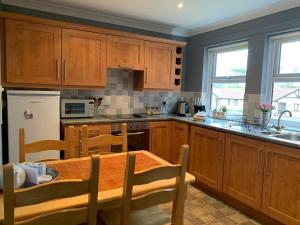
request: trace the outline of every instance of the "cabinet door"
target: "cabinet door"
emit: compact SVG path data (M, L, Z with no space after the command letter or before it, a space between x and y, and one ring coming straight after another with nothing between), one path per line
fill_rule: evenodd
M178 163L180 155L180 147L183 145L187 145L189 142L188 137L189 139L189 125L187 124L182 123L173 121L172 124L172 141L171 158L171 162L174 163Z
M232 197L260 211L261 199L262 186L263 172L263 158L265 150L265 143L260 141L255 140L234 135L227 134L226 141L225 157L224 176L223 187L223 191Z
M294 225L300 225L300 153L299 149L291 148L274 144L267 143L267 152L265 156L265 168L262 203L262 212L280 221L285 224Z
M107 45L107 67L110 68L119 68L128 69L143 70L144 68L144 40L114 36L108 36Z
M6 38L5 42L6 48L6 82L13 84L40 84L38 85L49 84L56 85L61 83L60 71L61 57L61 28L52 26L25 22L7 19L5 23L5 32Z
M176 46L160 43L145 41L145 60L144 83L144 88L157 89L170 89L174 88L172 81L173 76L173 72L175 72L175 60Z
M62 29L62 49L63 71L63 85L80 86L97 86L95 87L105 86L106 82L106 35L95 33L75 30L69 29Z
M170 154L171 142L171 122L165 122L161 121L159 122L151 122L150 125L150 152L168 161L170 161L171 153Z
M221 191L222 189L223 163L225 134L221 132L211 130L193 126L191 127L190 150L191 148L190 158L190 172L195 176L197 180L206 185L216 190Z

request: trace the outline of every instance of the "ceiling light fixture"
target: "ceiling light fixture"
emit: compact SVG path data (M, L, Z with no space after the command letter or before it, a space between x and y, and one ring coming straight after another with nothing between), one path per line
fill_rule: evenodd
M177 8L181 9L184 5L183 3L178 3L177 6Z

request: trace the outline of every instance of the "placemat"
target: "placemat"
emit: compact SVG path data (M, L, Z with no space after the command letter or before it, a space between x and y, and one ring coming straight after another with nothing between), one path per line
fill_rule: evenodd
M101 158L100 161L99 184L99 191L104 191L122 187L124 179L124 173L126 165L126 155L116 155L116 156ZM86 179L89 177L90 169L90 162L89 158L84 160L72 161L63 163L51 164L47 166L55 169L59 172L59 176L57 180L68 179ZM142 153L136 153L136 161L135 172L156 167L161 166L161 164L152 158Z

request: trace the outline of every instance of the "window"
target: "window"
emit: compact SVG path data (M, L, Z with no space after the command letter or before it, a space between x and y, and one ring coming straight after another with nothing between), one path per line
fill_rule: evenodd
M291 126L300 125L300 59L300 32L295 32L287 34L274 36L270 38L269 61L269 77L268 98L276 108L272 113L272 119L277 119L281 112L285 110L290 110L293 114L292 118L289 117L288 114L284 115L282 119L285 124Z
M248 42L240 42L242 43L237 43L223 46L219 47L209 48L208 51L207 71L208 75L207 84L207 88L210 98L209 108L212 110L219 110L222 106L226 106L229 113L232 114L243 114L243 107L245 88L246 75L247 71L248 51Z
M300 104L296 103L294 105L294 111L296 112L300 112Z
M282 113L285 109L286 111L286 107L287 103L283 102L279 102L278 105L278 114Z

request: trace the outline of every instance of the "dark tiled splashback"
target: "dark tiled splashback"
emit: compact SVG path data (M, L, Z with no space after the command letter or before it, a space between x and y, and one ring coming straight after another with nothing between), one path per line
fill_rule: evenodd
M132 71L113 70L109 70L107 78L107 87L103 89L93 90L85 90L65 89L61 91L62 98L103 98L102 104L99 107L97 112L99 115L104 114L120 114L145 113L145 107L161 107L163 101L167 101L167 112L176 112L177 101L184 97L192 103L194 97L198 97L201 93L187 92L163 91L133 91L133 77L134 75ZM166 113L166 111L163 107L161 110L162 113Z

